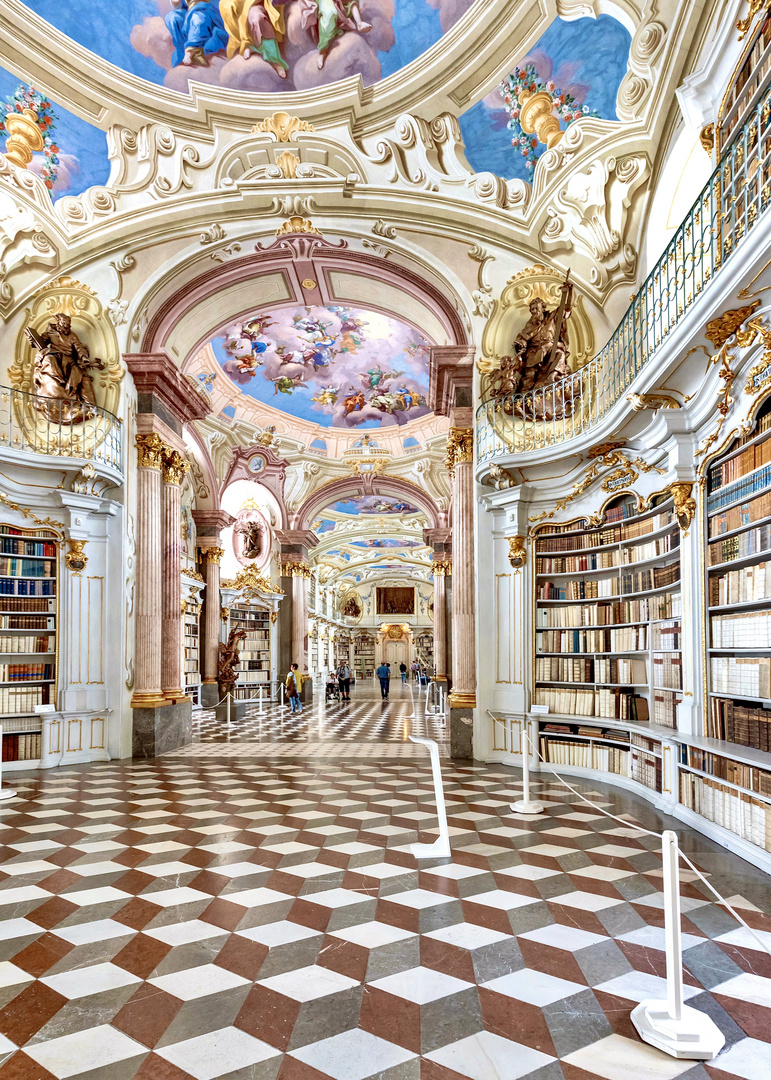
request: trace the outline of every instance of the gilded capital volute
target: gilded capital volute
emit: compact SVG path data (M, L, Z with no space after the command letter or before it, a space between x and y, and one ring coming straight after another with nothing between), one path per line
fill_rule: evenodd
M169 450L156 433L136 434L137 462L139 468L156 469L161 470L163 452Z
M202 561L207 561L211 563L219 565L225 553L224 549L219 547L208 547L206 548L199 548Z
M285 563L282 569L283 576L298 577L308 579L312 577L313 571L307 564L299 562Z
M189 464L180 452L169 447L164 447L162 458L163 478L165 483L181 485L185 475L189 468Z
M457 465L463 463L469 463L473 461L473 453L474 433L472 428L466 428L452 427L448 439L445 463L451 478L454 478Z
M433 563L431 568L434 575L437 576L450 576L452 573L452 563L448 560L445 560Z

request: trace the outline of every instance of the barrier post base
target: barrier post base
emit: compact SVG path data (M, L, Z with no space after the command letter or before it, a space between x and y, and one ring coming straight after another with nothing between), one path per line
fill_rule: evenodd
M0 787L0 801L1 801L13 798L17 796L17 792L15 789L3 786L4 787Z
M725 1042L723 1035L709 1016L687 1005L683 1005L681 1020L674 1020L669 1014L668 1002L648 1000L639 1004L631 1013L631 1019L642 1040L678 1059L711 1060L717 1056Z
M543 813L545 809L544 805L540 802L532 800L527 800L523 799L515 802L510 805L511 812L529 815Z

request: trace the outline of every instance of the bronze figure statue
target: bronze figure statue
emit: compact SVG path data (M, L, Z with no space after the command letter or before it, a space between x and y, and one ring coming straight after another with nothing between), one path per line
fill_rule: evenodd
M89 414L88 406L97 406L90 369L95 368L103 371L105 364L98 358L91 359L89 349L72 330L70 316L60 312L55 315L41 335L29 326L25 330L26 336L35 350L33 383L35 396L48 400L35 404L50 420L69 424L80 423Z
M218 682L220 696L224 698L226 694L232 693L238 681L238 673L236 669L240 661L240 648L246 637L246 631L241 629L234 629L230 631L227 643L220 642L218 656Z

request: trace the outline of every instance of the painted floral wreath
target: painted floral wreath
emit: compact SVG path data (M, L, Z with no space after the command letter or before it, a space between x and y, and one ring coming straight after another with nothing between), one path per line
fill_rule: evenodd
M6 117L15 112L21 113L26 109L36 113L36 124L43 138L43 151L45 162L41 170L41 176L46 187L51 190L57 177L60 163L58 145L53 141L52 137L55 126L55 119L51 102L33 88L19 84L12 97L6 99L5 105L0 105L0 111L4 111ZM0 132L5 133L7 129L5 123L0 120Z
M520 122L521 107L519 95L521 90L530 93L546 91L551 98L556 116L567 125L584 116L599 117L599 112L579 103L573 95L558 88L553 81L544 81L533 64L529 64L522 68L516 68L501 84L499 90L510 118L507 124L508 129L512 131L512 146L520 148L522 156L526 158L525 165L528 170L532 171L539 156L536 152L539 140L533 135L528 135L523 132Z

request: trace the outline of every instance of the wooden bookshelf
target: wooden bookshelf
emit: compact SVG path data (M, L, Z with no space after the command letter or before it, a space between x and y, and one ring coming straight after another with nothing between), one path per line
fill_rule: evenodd
M423 630L415 638L415 644L417 655L419 661L426 664L428 670L433 672L434 666L434 638L432 630Z
M335 634L335 663L337 668L342 663L350 665L350 658L351 636L350 632L343 628L338 628Z
M725 152L735 135L761 100L771 80L771 17L767 16L758 25L748 39L742 58L726 91L719 113L719 153ZM766 128L761 134L761 140L768 133ZM767 115L764 124L769 124Z
M270 611L247 602L230 604L229 629L246 630L246 636L240 648L240 662L238 668L238 682L233 696L238 700L242 700L255 696L261 685L269 696L270 691L272 662L271 649L271 634Z
M183 619L183 668L186 693L191 697L194 705L200 705L201 684L200 643L200 629L201 603L198 589L190 589L186 598Z
M375 666L375 637L367 632L359 632L354 639L354 669L356 677L370 677L374 674Z
M662 496L652 508L640 513L632 496L623 496L607 505L599 525L582 520L562 526L543 526L535 535L535 611L534 704L548 706L550 713L580 717L595 717L634 722L649 720L663 728L677 728L677 707L682 699L680 558L680 534L670 496Z
M2 728L2 760L6 766L23 768L37 765L41 756L41 719L34 709L40 705L56 705L58 668L58 554L55 535L50 530L26 530L0 523L0 724Z

